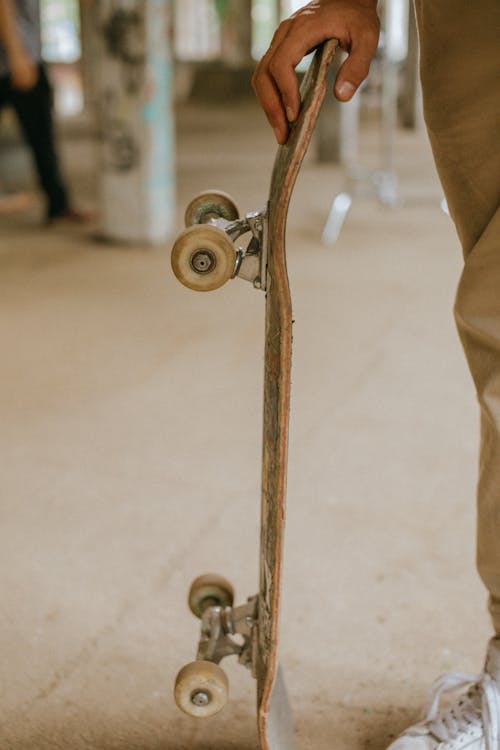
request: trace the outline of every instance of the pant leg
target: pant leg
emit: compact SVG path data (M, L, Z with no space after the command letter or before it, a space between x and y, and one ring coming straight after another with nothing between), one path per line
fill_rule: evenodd
M477 391L481 416L481 437L478 491L478 537L477 548L478 570L490 594L490 610L496 632L500 635L500 207L500 3L496 0L415 0L421 46L421 73L424 101L424 114L437 167L463 249L465 262L456 298L455 315L458 330Z
M9 77L5 75L0 75L0 113L8 102L8 97L10 88L10 84Z
M59 161L56 149L52 110L52 91L43 66L40 66L39 77L36 85L31 91L18 91L11 89L9 97L11 103L15 110L25 138L32 152L40 184L47 197L47 213L50 218L65 211L68 207L68 198L66 189L60 172Z

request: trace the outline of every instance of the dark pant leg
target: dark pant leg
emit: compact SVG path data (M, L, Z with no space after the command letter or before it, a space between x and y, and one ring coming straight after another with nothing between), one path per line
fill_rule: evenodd
M56 151L52 112L52 91L43 65L40 65L38 80L34 88L28 91L10 90L9 99L15 110L25 138L32 152L40 183L47 197L47 217L54 217L68 209L68 196L60 172L58 156Z
M0 75L0 113L4 107L8 102L9 97L10 87L9 77L6 75Z

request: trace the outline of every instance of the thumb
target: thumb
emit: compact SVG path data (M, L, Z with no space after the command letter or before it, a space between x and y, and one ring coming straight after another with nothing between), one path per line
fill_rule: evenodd
M356 49L353 47L349 55L340 68L337 77L334 90L335 95L341 102L349 101L367 76L369 72L371 60L376 50L376 46L373 48L365 44Z

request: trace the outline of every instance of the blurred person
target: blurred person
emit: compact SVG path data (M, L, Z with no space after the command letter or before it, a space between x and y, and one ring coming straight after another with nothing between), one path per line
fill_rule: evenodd
M463 250L465 261L455 303L455 320L477 391L481 414L481 436L478 496L477 552L478 570L489 593L489 607L495 635L489 641L484 669L479 675L448 674L438 679L432 689L425 718L402 734L391 746L391 750L489 750L500 748L500 209L500 3L496 0L415 0L420 42L420 71L423 91L425 119L438 171ZM350 100L367 74L378 44L379 26L376 0L320 0L304 6L278 27L269 49L254 72L253 87L280 144L286 142L289 124L296 119L301 102L294 68L306 53L327 38L337 38L348 55L337 75L333 93L342 102ZM458 693L457 699L445 708L440 696L453 690ZM464 590L464 607L470 606ZM445 545L447 529L443 527L443 541Z
M0 109L9 104L14 108L25 139L32 153L40 184L46 196L46 218L48 223L61 219L79 222L87 218L71 206L65 184L61 174L55 140L52 111L53 100L52 91L42 59L42 50L39 0L0 0Z

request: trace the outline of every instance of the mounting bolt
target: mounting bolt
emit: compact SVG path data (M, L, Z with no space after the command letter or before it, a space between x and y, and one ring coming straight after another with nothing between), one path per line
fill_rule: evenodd
M211 699L208 693L204 691L200 690L193 693L191 697L191 702L195 705L199 707L205 707L210 703Z

